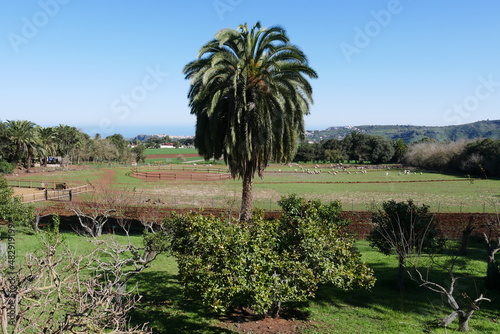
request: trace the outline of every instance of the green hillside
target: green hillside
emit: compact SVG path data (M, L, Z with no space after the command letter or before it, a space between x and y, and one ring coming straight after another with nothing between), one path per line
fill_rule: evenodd
M470 139L483 138L500 139L500 120L487 120L468 124L447 126L424 126L402 125L367 125L357 126L331 127L324 130L319 130L307 131L306 136L308 140L315 141L327 140L332 138L341 139L353 131L357 131L365 134L382 136L388 139L395 140L400 138L409 143L420 140L425 137L432 138L438 141L456 141L462 139Z

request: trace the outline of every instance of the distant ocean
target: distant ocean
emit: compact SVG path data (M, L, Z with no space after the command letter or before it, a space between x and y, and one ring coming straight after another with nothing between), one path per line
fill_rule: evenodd
M86 133L92 137L98 132L103 138L116 134L121 134L125 138L134 138L135 136L144 134L147 135L152 135L163 134L171 136L194 136L195 132L195 125L139 125L135 126L131 125L125 126L118 126L110 131L103 131L99 132L95 127L80 127L81 130ZM75 127L79 128L78 126Z

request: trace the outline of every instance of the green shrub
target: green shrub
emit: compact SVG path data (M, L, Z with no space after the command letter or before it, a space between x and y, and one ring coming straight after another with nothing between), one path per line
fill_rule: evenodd
M1 162L0 160L0 173L9 174L10 174L14 171L15 167L14 165L6 161L2 160Z
M179 267L179 278L186 294L199 300L216 311L221 312L238 307L248 307L258 314L268 314L278 316L282 303L292 301L301 301L314 295L319 284L328 282L345 289L360 287L372 287L375 281L372 270L362 263L353 241L342 232L346 222L340 219L338 215L341 209L339 201L324 205L317 201L308 201L293 195L280 201L283 211L281 219L264 219L262 214L254 213L251 222L246 224L229 222L217 217L208 217L197 214L183 215L173 214L165 223L172 232L171 237L172 250L177 258Z
M16 227L25 226L29 226L29 224L32 220L34 216L34 209L33 205L22 204L19 198L13 196L13 190L9 187L5 178L0 174L0 220L15 223Z
M374 227L368 238L372 247L376 248L385 255L390 255L394 252L398 257L399 266L398 273L398 287L401 291L404 290L404 280L405 264L407 257L413 254L417 254L426 251L439 251L443 248L445 240L441 236L433 216L429 211L429 206L424 204L418 207L411 199L407 201L397 202L393 200L387 201L382 203L382 208L377 210L373 213L372 220Z

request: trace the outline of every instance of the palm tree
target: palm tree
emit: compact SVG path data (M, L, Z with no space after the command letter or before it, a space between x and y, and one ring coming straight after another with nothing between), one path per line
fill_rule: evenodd
M55 128L51 127L45 127L47 128L39 127L37 128L40 144L40 150L43 166L46 167L48 162L48 156L55 155L57 151L56 138L56 133Z
M395 150L394 157L397 163L401 162L404 156L408 151L408 145L402 140L404 139L399 138L399 139L393 142L393 145Z
M191 82L188 98L191 111L197 118L194 145L205 159L218 159L223 156L233 178L240 177L243 182L242 200L240 214L240 221L247 221L251 218L252 202L252 184L255 173L262 177L264 169L271 160L278 163L291 161L296 151L298 139L304 137L304 123L303 116L309 113L309 108L312 101L312 88L305 76L316 78L317 74L308 64L306 56L298 47L290 44L284 28L277 26L262 28L259 22L249 31L247 25L240 25L237 30L228 28L218 31L213 40L202 46L197 59L187 64L183 72Z
M39 146L39 142L38 133L36 129L36 124L30 121L24 120L7 120L7 129L8 137L11 143L16 150L16 159L23 161L28 173L30 170L31 162Z
M62 156L62 165L67 165L68 163L70 153L81 144L82 139L82 135L80 131L73 127L66 125L61 124L55 128L58 153Z

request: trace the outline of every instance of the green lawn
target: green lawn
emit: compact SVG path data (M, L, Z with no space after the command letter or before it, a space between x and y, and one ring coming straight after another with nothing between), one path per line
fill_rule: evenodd
M328 285L321 286L314 297L306 302L289 304L290 307L297 308L309 315L305 321L310 326L302 333L421 333L425 332L436 333L447 333L457 328L457 323L452 324L448 330L431 327L432 322L451 313L448 306L439 295L408 281L406 293L400 294L395 287L397 262L394 256L385 256L372 249L366 241L359 241L358 246L365 260L375 271L377 282L374 288L369 291L365 290L343 291ZM208 312L195 302L182 297L181 289L176 279L177 270L174 259L163 255L155 261L154 265L135 279L144 295L141 306L134 314L135 321L149 321L158 333L168 332L183 333L230 333L217 326L216 316ZM500 329L500 293L489 292L488 296L494 299L492 303L484 302L481 306L481 310L474 314L470 322L471 333L498 333ZM464 260L460 270L469 274L469 278L463 281L458 287L461 292L466 292L474 296L486 269L484 258L484 246L480 244L473 244L468 259ZM443 272L434 273L435 279L446 280L447 276Z
M198 153L197 149L193 148L165 148L153 149L149 148L144 151L144 155L149 156L147 155L167 154L196 154Z
M495 212L499 209L500 185L500 179L479 179L472 182L467 178L454 175L431 173L405 175L401 176L396 172L377 171L372 171L365 174L346 174L332 175L324 173L317 175L282 171L278 172L267 173L263 179L255 179L254 189L264 191L276 198L291 193L296 193L309 198L317 198L325 200L341 200L346 210L367 210L371 203L385 201L393 199L403 201L411 198L416 202L431 205L431 210L437 212Z
M397 291L395 286L397 265L395 256L385 256L372 249L366 241L358 241L357 245L365 261L374 269L377 280L375 287L370 290L343 291L328 285L321 285L315 297L303 303L293 303L285 306L299 309L308 317L304 320L307 325L303 333L447 333L456 331L457 324L453 323L447 330L433 327L432 321L450 314L450 309L439 295L407 280L407 290L402 294ZM136 310L132 314L132 324L149 323L156 333L234 333L229 330L221 327L216 315L208 312L196 302L183 297L177 279L177 264L171 256L161 255L153 262L152 266L132 279L130 286L137 284L143 297ZM484 243L471 243L470 254L462 259L457 267L457 274L467 273L469 277L460 282L457 288L459 293L465 292L475 298L486 269ZM480 310L473 315L470 322L471 333L498 333L500 329L500 293L489 291L485 295L492 299L492 303L482 302ZM36 236L17 234L16 239L17 263L21 263L21 259L24 254L35 251L39 242ZM93 247L84 238L73 233L64 233L64 241L77 254L87 254ZM446 273L436 270L431 277L441 282L447 279ZM137 235L130 237L135 244L140 244L142 237ZM448 257L442 256L437 258L438 263L443 263ZM125 242L124 236L118 236L118 241ZM1 232L6 227L0 227L0 236L6 234ZM111 238L109 234L102 238Z
M21 174L14 178L11 177L12 182L19 180L33 180L42 181L61 182L65 182L68 184L83 184L94 181L100 178L103 174L105 170L105 167L95 168L88 168L80 170L76 170L62 171L60 170L49 173L46 173L42 176L36 173L30 174Z

